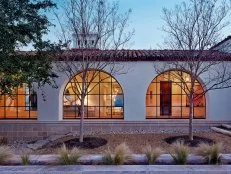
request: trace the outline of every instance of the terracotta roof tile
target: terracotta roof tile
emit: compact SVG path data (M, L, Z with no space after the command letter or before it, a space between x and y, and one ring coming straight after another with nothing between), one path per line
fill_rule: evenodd
M71 49L73 50L64 51L64 53L59 56L59 60L64 60L68 57L69 60L73 60L77 61L82 59L82 55L84 55L90 59L95 60L103 60L107 61L112 59L116 61L166 61L177 60L182 61L190 59L199 54L199 51L179 50L103 50L95 49L85 50ZM200 58L207 61L212 60L220 60L231 61L231 55L230 53L226 53L213 50L207 50L202 53Z

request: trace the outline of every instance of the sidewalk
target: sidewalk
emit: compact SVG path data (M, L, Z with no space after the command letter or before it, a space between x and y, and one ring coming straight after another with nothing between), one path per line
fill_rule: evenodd
M231 174L231 165L130 165L114 166L92 165L85 165L63 166L40 166L0 166L0 174L104 174L108 173L113 174L119 174L123 173L130 174L199 174Z

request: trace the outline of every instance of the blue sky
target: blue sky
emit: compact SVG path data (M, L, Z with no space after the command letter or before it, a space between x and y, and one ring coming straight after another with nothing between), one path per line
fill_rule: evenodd
M165 34L161 29L163 25L163 20L161 19L162 9L164 7L168 8L172 8L178 3L182 2L182 0L119 0L120 4L121 10L125 11L126 9L130 8L132 9L131 20L131 24L130 26L135 29L135 35L133 38L134 44L131 48L138 49L148 49L153 48L151 49L159 48L158 45L159 44L163 43L164 39L164 34Z
M132 44L130 48L133 49L160 49L159 45L160 45L164 42L165 34L161 29L163 25L164 24L162 18L161 20L162 10L163 7L170 8L168 9L174 8L175 5L180 3L184 0L119 0L120 9L121 13L123 13L127 11L127 10L131 8L132 9L132 13L130 17L130 27L131 29L135 28L135 34L132 39L133 44ZM46 38L48 38L53 41L57 39L55 35L56 31L53 27L51 30L49 34ZM223 34L225 38L228 35L229 31L228 29L227 31ZM58 6L65 2L65 0L60 0L58 1L62 2L57 4ZM112 1L114 0L110 0L108 1Z

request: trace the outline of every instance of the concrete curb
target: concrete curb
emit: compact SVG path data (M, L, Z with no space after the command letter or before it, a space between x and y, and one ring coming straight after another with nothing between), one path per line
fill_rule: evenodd
M231 131L225 130L220 128L214 127L212 127L210 128L216 132L221 133L225 135L231 136Z
M231 129L231 125L226 124L222 124L221 126L228 129Z
M0 167L0 173L3 174L29 174L27 173L34 174L70 174L103 174L107 173L114 174L122 174L120 173L133 174L180 174L178 173L185 174L199 174L197 173L204 174L231 174L231 166L229 165L199 165L201 166L195 165L128 165L116 166L94 165L74 165L72 166L17 166L4 166Z
M60 157L57 155L30 155L29 157L31 166L32 165L58 165L59 163L58 158ZM102 162L103 155L82 155L79 160L79 164L90 165L101 164ZM132 164L143 165L147 164L147 160L144 154L133 154L130 160L125 164ZM168 154L163 154L158 158L157 159L156 164L167 165L171 165L175 164L173 158ZM206 164L206 162L203 158L203 157L190 154L188 158L187 164L199 165ZM14 155L14 156L4 164L9 165L22 165L22 163L21 159L19 155ZM222 154L222 164L231 164L231 154Z

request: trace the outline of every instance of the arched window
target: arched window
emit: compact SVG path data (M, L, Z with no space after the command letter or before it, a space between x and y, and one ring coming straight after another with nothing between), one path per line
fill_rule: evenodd
M122 89L120 85L116 80L116 79L109 74L105 72L93 70L89 70L87 73L87 82L84 84L89 85L85 99L84 104L85 118L90 119L124 119L124 98ZM80 105L81 103L79 97L82 85L82 79L81 77L82 73L79 73L72 78L68 83L65 88L63 97L64 119L69 119L80 118Z
M27 85L23 85L23 87L14 89L12 94L10 95L4 95L0 96L0 119L37 119L37 95L35 91L32 87L30 87Z
M186 87L190 88L190 77L187 73L179 71L167 71L157 76L151 83L148 88L146 95L146 118L177 118L189 118L189 96L188 98ZM194 88L195 93L194 106L194 118L202 119L205 118L206 112L206 108L205 99L204 95L200 95L203 93L203 88L198 80L196 80ZM184 78L186 80L180 80L180 78Z

